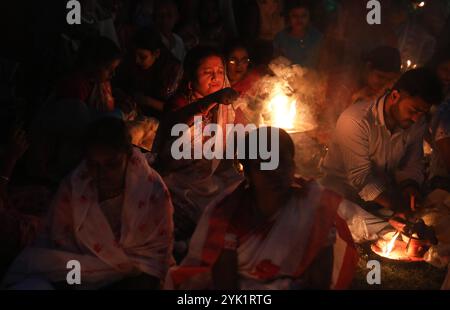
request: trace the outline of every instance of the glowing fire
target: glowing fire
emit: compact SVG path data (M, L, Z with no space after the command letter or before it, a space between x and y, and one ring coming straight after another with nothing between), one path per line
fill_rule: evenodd
M416 257L408 255L407 247L407 243L401 240L403 238L398 238L402 234L399 232L389 232L370 246L373 252L381 256L394 260L410 262L415 261L422 261L424 257Z
M265 106L265 111L269 115L267 119L262 121L264 125L272 126L284 129L289 131L295 129L297 120L297 104L296 100L288 97L283 91L280 86L276 85L273 93L274 95L268 100Z
M384 256L389 256L394 248L395 244L395 243L397 239L400 234L400 232L396 232L395 234L390 241L386 243L383 247L382 252Z
M292 129L295 127L296 109L296 100L290 101L288 97L281 93L275 95L269 103L267 107L269 112L271 113L272 123L271 125L277 127L285 129Z

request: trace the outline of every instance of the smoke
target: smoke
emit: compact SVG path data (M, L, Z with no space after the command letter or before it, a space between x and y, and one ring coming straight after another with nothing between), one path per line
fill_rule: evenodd
M315 137L316 133L323 127L326 88L325 79L314 71L293 64L285 58L281 57L272 61L269 66L271 73L264 76L253 85L252 89L234 103L234 108L239 108L243 111L248 122L258 126L263 125L277 126L281 121L274 119L276 114L270 107L281 102L276 100L285 95L285 100L281 100L282 104L295 102L295 120L292 128L285 128L290 134L294 142L296 150L295 160L298 174L307 178L320 176L319 165L325 153L325 146L320 144ZM292 113L292 108L281 111L285 113ZM285 124L291 119L286 115Z
M298 65L294 65L284 57L280 57L273 60L269 65L271 73L264 76L253 85L252 89L237 101L234 105L243 111L248 121L257 125L265 124L268 125L275 125L273 107L275 98L286 97L286 102L295 102L295 116L293 128L284 128L291 132L304 132L316 129L318 125L318 117L325 101L325 87L323 81L314 71L303 68ZM275 101L275 108L282 108L277 106ZM286 113L290 113L287 109Z

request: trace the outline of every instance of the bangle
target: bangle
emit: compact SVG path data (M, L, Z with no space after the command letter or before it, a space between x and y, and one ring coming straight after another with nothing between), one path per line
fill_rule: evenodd
M6 182L7 183L11 180L7 177L5 176L1 176L0 174L0 180L2 180Z

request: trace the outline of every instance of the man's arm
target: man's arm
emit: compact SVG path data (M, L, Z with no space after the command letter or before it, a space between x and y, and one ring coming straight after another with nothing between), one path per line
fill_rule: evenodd
M370 132L368 126L364 121L343 115L339 119L336 128L336 135L346 172L348 181L353 188L358 191L361 198L365 201L375 201L385 207L390 207L391 200L386 191L387 189L382 176L377 176L373 174L372 163L369 154L369 136Z

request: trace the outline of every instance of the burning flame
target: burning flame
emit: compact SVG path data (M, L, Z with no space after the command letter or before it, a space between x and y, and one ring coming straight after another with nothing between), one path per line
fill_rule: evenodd
M397 239L400 234L400 232L396 232L390 241L386 243L383 247L382 252L384 256L389 256L393 249L394 249L395 243Z
M296 101L289 98L282 90L279 86L275 87L274 94L271 98L266 105L266 110L269 114L270 119L265 122L264 121L265 125L273 126L287 130L291 130L295 128L296 120L297 109L296 105Z

